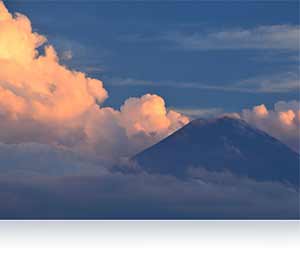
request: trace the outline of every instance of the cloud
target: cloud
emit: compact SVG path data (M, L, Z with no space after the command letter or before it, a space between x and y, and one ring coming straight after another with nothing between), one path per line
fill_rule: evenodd
M199 82L186 82L169 80L165 80L155 81L151 80L137 79L129 77L125 78L107 78L106 82L113 86L128 86L157 87L167 87L177 89L185 89L208 90L227 92L234 92L257 93L285 93L298 91L300 88L299 71L286 71L288 72L269 74L271 75L265 75L255 76L240 80L236 82L230 84L218 85L207 84Z
M178 47L187 50L232 50L249 49L262 50L266 49L279 50L286 50L297 51L299 48L299 39L300 29L298 25L267 25L247 29L243 28L227 29L220 31L186 33L179 32L169 33L165 35L164 39L173 43Z
M290 71L282 73L277 73L272 75L268 75L249 78L238 82L235 85L236 88L240 88L241 90L246 89L258 92L271 92L275 93L286 92L299 91L300 87L300 83L299 74L298 70L294 72Z
M156 81L147 80L130 78L131 77L123 78L118 78L114 77L114 78L107 79L107 83L108 83L114 86L139 86L160 87L167 87L181 89L198 89L219 90L230 90L232 91L237 90L233 87L219 86L215 85L211 85L203 83L195 82L183 82L170 80Z
M251 110L247 109L243 110L240 117L249 123L273 136L289 146L291 148L300 153L299 141L300 143L300 105L298 101L291 101L287 102L283 101L278 101L274 106L274 110L270 110L263 104L256 106Z
M300 29L299 25L282 24L284 25L271 25L259 26L251 28L232 28L220 30L201 30L197 32L186 32L168 32L154 36L132 35L127 37L127 41L136 43L163 42L167 43L167 45L177 49L192 51L241 50L255 50L258 56L250 57L253 60L264 63L268 62L293 65L292 69L264 75L254 76L231 83L216 85L198 82L181 82L165 80L157 82L153 81L141 80L131 78L117 79L112 79L113 85L128 86L163 86L172 87L180 89L202 89L219 91L244 92L248 92L252 93L259 92L294 92L300 90L299 71L299 50L300 44L299 40L300 34Z
M32 31L31 24L28 18L21 14L11 15L0 0L0 129L0 210L0 218L253 218L299 218L298 207L299 193L289 186L274 182L258 182L223 172L219 173L204 170L200 167L191 169L189 179L184 181L170 176L150 174L135 168L134 164L127 163L132 172L112 171L110 159L118 159L123 156L129 156L160 140L190 121L187 117L174 110L167 110L163 98L149 93L139 98L128 98L119 110L101 106L109 95L100 80L89 78L83 72L73 71L62 65L54 47L46 43L46 38ZM278 102L273 111L259 105L252 110L245 110L240 116L252 123L281 138L285 143L295 143L296 130L299 125L299 107L297 102ZM182 88L195 87L189 83L166 82L165 85L181 86ZM206 114L216 110L204 110Z
M56 51L53 46L46 44L47 39L43 36L33 32L30 21L26 16L19 14L13 15L9 13L1 0L0 3L0 127L5 130L0 132L0 142L9 143L15 143L32 142L53 145L64 146L69 149L94 155L100 158L117 158L121 156L133 154L156 142L185 124L189 121L187 117L173 111L167 111L164 100L156 95L147 94L140 98L133 98L126 100L120 111L107 107L100 107L108 95L101 81L88 77L83 72L73 71L61 64ZM70 51L66 54L70 58Z
M296 190L282 184L274 182L258 182L245 178L240 178L225 172L220 173L210 172L200 168L194 168L190 173L194 175L189 180L183 181L170 176L148 174L142 171L133 174L117 172L104 172L94 176L81 176L61 177L39 176L23 177L18 179L5 176L0 176L0 218L47 218L56 219L60 218L79 219L107 218L112 219L189 219L193 218L204 219L232 219L236 218L253 219L294 219L299 217L298 203L299 195Z
M121 156L129 156L160 140L190 121L187 117L175 111L166 109L164 100L156 95L147 94L139 98L129 98L118 111L108 107L100 107L108 95L101 81L87 77L84 73L71 70L61 64L54 48L46 43L47 39L43 36L32 31L30 20L22 14L10 15L1 0L0 5L0 99L0 127L6 131L0 131L0 142L9 143L36 143L63 146L67 149L96 156L100 158L117 158ZM158 82L130 79L116 79L111 82L117 85L144 85L149 86L162 85L176 88L215 89L231 91L243 90L252 91L270 91L297 90L299 86L298 74L287 73L270 77L251 78L228 86L223 87L191 82L164 81ZM265 117L261 117L255 110L245 110L242 114L243 118L258 127L277 137L295 149L298 143L297 128L299 124L299 108L279 110L280 104L275 106L275 111L269 111ZM274 40L278 32L282 38L282 32L287 30L286 37L293 37L299 28L293 26L285 25L281 26L261 27L251 30L227 31L211 37L229 37L234 38L255 36L249 41L265 41L267 37ZM194 111L188 111L191 116L196 115ZM261 39L255 38L259 34Z
M28 178L36 176L45 177L51 176L56 177L68 176L97 175L105 173L106 168L104 168L105 163L95 162L95 159L90 159L86 156L80 155L60 146L52 146L44 144L34 143L6 144L0 142L0 175L10 177L16 179L26 177Z

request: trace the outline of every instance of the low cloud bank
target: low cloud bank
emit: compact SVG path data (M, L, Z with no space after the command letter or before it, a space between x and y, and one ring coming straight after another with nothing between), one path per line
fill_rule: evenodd
M298 207L299 195L296 190L275 182L258 182L248 179L242 179L230 174L222 174L213 173L200 169L193 170L194 177L184 182L171 176L151 175L144 172L129 174L117 172L104 172L98 176L74 177L53 177L37 176L18 180L5 177L0 177L0 218L50 218L54 219L67 218L85 219L104 218L112 219L116 218L157 219L188 219L192 218L219 219L239 218L244 219L250 218L255 219L273 219L277 218L288 219L300 217ZM203 182L202 176L209 179Z
M187 178L183 180L172 176L147 173L134 163L124 160L123 171L109 168L106 163L85 156L81 156L63 148L31 143L25 144L0 144L0 218L36 219L103 219L131 218L138 219L231 219L276 219L290 219L299 217L299 193L295 187L278 182L257 181L252 179L237 176L228 172L219 172L209 171L200 167L190 167Z

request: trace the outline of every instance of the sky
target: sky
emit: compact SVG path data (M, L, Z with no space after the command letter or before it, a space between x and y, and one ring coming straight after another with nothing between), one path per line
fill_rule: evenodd
M150 174L137 167L131 160L132 156L165 138L197 117L221 116L226 115L243 120L273 136L296 152L300 152L299 141L300 111L298 94L299 86L299 28L297 3L257 2L199 2L169 3L132 2L28 1L0 1L0 218L190 218L239 218L244 217L267 218L299 218L299 192L283 182L262 182L221 171L216 172L199 170L195 178L192 174L185 182L170 175ZM121 171L115 167L125 167Z
M299 100L299 58L298 54L299 42L299 5L298 1L278 2L247 1L241 2L207 2L203 1L185 2L144 2L62 1L22 1L5 1L12 12L21 12L30 17L34 29L44 34L54 46L66 64L72 68L86 72L91 76L102 80L109 93L109 97L104 104L118 109L129 96L140 96L147 92L161 95L169 106L191 114L210 115L222 112L236 112L262 103L269 107L280 100Z

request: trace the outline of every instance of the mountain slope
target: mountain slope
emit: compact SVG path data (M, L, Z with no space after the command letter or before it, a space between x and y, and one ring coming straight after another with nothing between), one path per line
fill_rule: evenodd
M207 120L201 119L195 120L171 135L160 142L138 154L133 158L141 167L150 172L169 174L181 177L186 177L186 170L190 167L202 167L211 171L222 171L227 170L237 175L251 178L259 180L267 180L287 182L297 185L299 184L299 155L276 139L261 131L238 119L227 117Z

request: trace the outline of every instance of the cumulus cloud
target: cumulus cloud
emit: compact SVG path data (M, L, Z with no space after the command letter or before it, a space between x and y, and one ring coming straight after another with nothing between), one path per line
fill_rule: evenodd
M298 101L291 101L287 102L283 101L278 101L274 106L273 110L268 109L264 104L253 107L253 109L246 109L242 111L240 117L249 123L264 131L277 138L283 142L293 149L298 152L300 151L299 145L300 139L300 106Z
M166 109L164 100L156 95L148 94L140 98L133 98L126 100L120 111L107 107L102 109L101 105L108 95L101 81L87 77L84 73L71 70L61 64L57 53L53 46L46 44L47 39L43 36L33 32L30 21L26 16L19 14L11 15L0 0L0 127L5 130L0 132L0 142L9 143L35 142L45 144L64 146L73 150L94 154L100 157L116 157L132 154L156 142L188 122L188 118L178 113ZM71 51L62 56L65 60L71 57Z
M0 131L0 142L7 143L36 143L47 144L51 146L63 146L68 149L84 154L95 155L99 158L117 158L121 156L129 156L160 140L182 126L188 123L189 119L178 112L166 109L164 100L157 95L147 94L139 98L130 98L126 100L119 110L100 106L109 95L100 80L90 78L81 72L71 70L61 64L58 56L53 46L49 45L45 37L33 31L30 20L25 16L20 14L11 15L1 0L0 2L0 127L6 131ZM275 105L274 110L268 110L265 105L255 107L251 110L244 110L240 115L243 119L274 136L298 151L299 145L299 102L280 102ZM270 45L265 41L272 41L274 47L294 48L293 37L299 32L298 27L285 25L283 26L259 27L252 30L243 30L229 31L207 36L225 39L227 36L233 41L242 37L249 37L251 43L259 41L265 45ZM296 75L290 75L289 81L295 89L300 85ZM286 41L278 43L273 43L278 33L287 37ZM271 82L261 81L261 90L268 90ZM281 81L275 85L280 90L285 89L286 85ZM245 83L240 83L240 87L254 82L250 80ZM72 52L66 52L66 57L70 57ZM184 88L195 86L184 84ZM213 45L225 45L220 42ZM170 83L164 83L169 85L178 84Z

